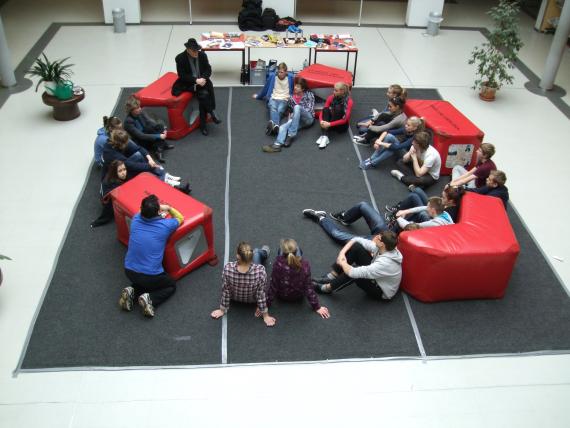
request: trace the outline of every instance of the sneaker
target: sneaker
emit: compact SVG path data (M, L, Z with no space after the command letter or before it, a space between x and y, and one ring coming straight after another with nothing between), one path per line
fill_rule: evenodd
M263 245L261 248L261 250L266 252L266 258L269 258L271 251L269 246L267 245Z
M398 204L393 206L387 205L385 207L385 211L389 212L390 213L395 214L398 210L399 212L399 206Z
M365 159L359 164L359 168L363 170L366 170L374 168L374 166L370 161L369 159Z
M408 189L410 192L414 192L416 188L416 186L412 184L411 183L408 187Z
M180 181L181 179L181 177L175 176L168 173L165 174L165 179L168 179L174 181Z
M372 143L364 138L360 138L356 139L356 136L353 140L353 142L354 144L363 146L370 147Z
M144 316L149 317L154 317L154 308L152 304L152 302L148 293L144 293L138 298L138 302L141 307L143 310Z
M320 222L322 218L326 217L326 212L324 211L319 211L311 209L303 209L303 214L307 217L316 222Z
M316 278L312 278L312 282L315 283L321 284L325 284L329 283L336 278L331 272L328 273L320 278L314 279Z
M295 139L295 136L290 136L288 135L283 145L284 147L289 148L291 146Z
M320 145L322 141L325 136L323 135L321 135L316 141L315 143L320 146Z
M316 282L313 282L312 284L315 291L320 294L330 294L332 293L332 289L331 291L330 287L325 287L326 283L325 284L321 284Z
M353 142L363 141L365 139L364 135L357 135L353 136Z
M266 153L277 153L281 151L281 145L277 144L273 144L271 145L266 145L262 147L262 151Z
M320 142L319 145L319 149L325 149L330 142L329 138L327 136L323 136L323 138Z
M179 187L180 185L180 183L181 182L170 179L169 179L165 177L164 182L168 184L173 187Z
M396 221L396 219L394 213L389 212L385 212L384 215L385 221L388 223L392 223L390 222Z
M280 125L274 124L273 127L271 134L274 135L278 135L280 127L278 126Z
M133 305L134 292L134 288L130 286L123 288L119 301L119 305L123 310L128 311L132 311Z
M372 116L375 117L379 116L379 111L377 109L373 108L374 109L371 109Z
M275 125L275 123L271 120L269 120L266 126L265 133L267 135L271 135L272 132Z
M349 223L343 220L344 212L344 211L340 212L334 213L329 213L330 217L334 220L346 226L347 226L351 223Z
M401 179L404 175L401 171L397 170L391 170L391 172L390 172L393 177L400 181Z

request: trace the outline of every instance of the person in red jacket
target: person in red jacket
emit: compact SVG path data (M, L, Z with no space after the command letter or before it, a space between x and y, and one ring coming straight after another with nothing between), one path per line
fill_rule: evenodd
M333 130L337 132L344 132L348 129L353 102L350 96L349 86L343 82L337 82L334 86L334 90L333 94L327 98L325 105L319 116L319 120L321 129L321 135L316 142L320 149L325 149L330 142L328 135L329 131Z

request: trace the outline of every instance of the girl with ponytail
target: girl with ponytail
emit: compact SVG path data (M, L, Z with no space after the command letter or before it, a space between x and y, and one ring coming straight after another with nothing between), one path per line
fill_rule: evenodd
M276 259L273 265L273 269L267 293L267 303L269 307L276 296L281 300L290 301L298 300L306 297L313 310L325 319L331 317L327 307L321 306L312 285L310 265L307 260L302 258L302 253L299 248L296 241L292 239L283 239L280 246L280 250Z

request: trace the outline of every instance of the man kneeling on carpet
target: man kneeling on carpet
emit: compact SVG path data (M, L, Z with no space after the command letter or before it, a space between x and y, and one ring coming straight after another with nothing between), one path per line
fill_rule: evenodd
M161 205L156 195L152 194L142 200L141 211L134 216L131 223L128 247L124 265L127 278L131 281L132 285L123 289L119 302L120 307L128 312L132 310L134 298L137 298L145 316L154 318L155 308L172 296L176 290L176 281L164 271L162 264L166 243L171 234L185 221L180 212L168 205ZM173 218L163 218L159 212L169 213Z
M321 279L315 281L315 289L322 293L332 293L354 283L369 296L377 300L389 300L395 295L399 288L402 275L402 263L403 257L397 248L398 237L393 231L385 231L376 235L370 240L357 237L350 240L340 251L336 261L332 266L332 271Z
M223 317L229 308L230 304L230 300L247 303L257 303L255 317L262 317L266 325L270 327L275 325L276 319L270 316L268 310L266 296L266 291L267 275L263 264L268 257L270 252L269 247L265 245L260 249L256 248L252 249L251 245L246 242L240 242L236 251L236 261L229 262L224 266L222 278L222 294L219 308L211 312L211 318L218 319Z

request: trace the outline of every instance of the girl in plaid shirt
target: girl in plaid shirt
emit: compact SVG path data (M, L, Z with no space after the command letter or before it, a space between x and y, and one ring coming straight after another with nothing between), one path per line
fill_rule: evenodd
M257 303L255 317L262 317L266 325L270 327L276 324L276 319L269 315L266 300L265 290L267 281L267 276L264 266L260 264L268 255L269 251L269 247L264 247L260 250L256 248L254 251L247 242L240 242L237 248L236 261L228 262L224 267L222 278L222 292L220 304L220 308L211 313L212 318L217 319L223 317L229 308L230 300L248 303Z

